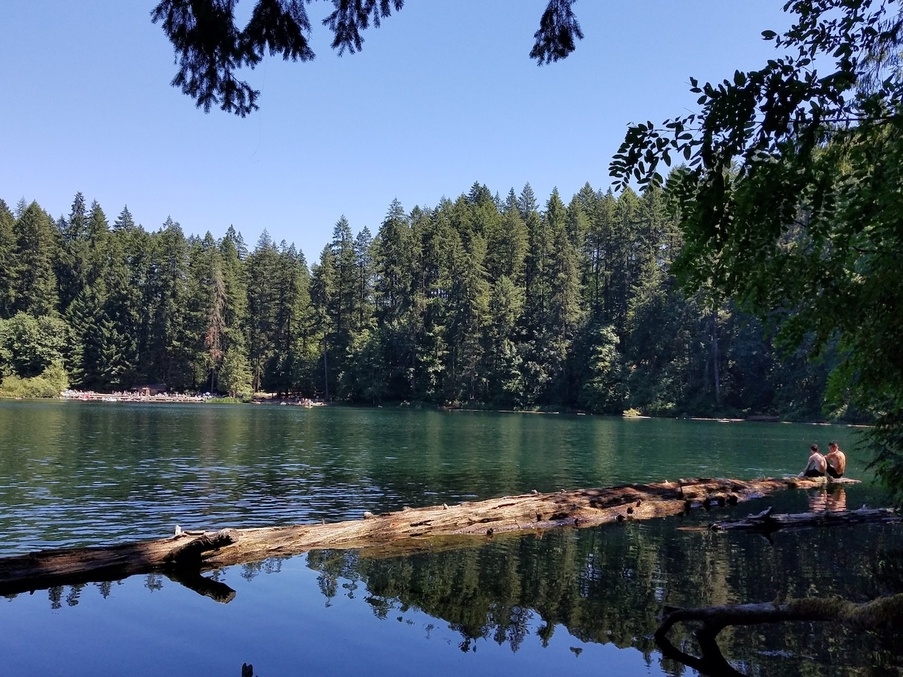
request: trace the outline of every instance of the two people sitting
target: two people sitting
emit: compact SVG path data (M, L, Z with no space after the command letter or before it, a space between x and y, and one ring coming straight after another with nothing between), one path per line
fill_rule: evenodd
M826 456L821 454L817 444L813 444L810 449L811 453L806 466L803 471L798 475L801 477L823 477L826 475L835 479L842 477L845 471L846 461L845 454L839 447L835 441L829 442L829 452Z

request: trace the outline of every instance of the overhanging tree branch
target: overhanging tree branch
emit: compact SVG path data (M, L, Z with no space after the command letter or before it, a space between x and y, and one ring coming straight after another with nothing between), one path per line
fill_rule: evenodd
M284 60L310 62L316 56L309 43L312 28L306 6L314 0L256 0L248 24L243 29L235 24L235 10L238 0L161 0L151 12L152 21L160 24L175 49L178 71L171 84L196 101L197 106L207 112L214 106L243 117L258 109L259 92L235 74L244 67L254 68L267 53L272 56L280 54ZM331 46L339 55L359 52L363 46L363 32L372 26L379 29L382 21L403 8L405 0L331 0L334 10L321 22L334 34ZM550 0L541 18L530 55L540 65L564 59L576 49L576 41L584 37L573 10L574 0Z

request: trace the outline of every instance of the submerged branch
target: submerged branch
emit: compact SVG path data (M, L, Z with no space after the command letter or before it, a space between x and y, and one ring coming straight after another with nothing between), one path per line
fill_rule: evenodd
M665 656L679 661L705 674L741 675L725 659L717 642L717 636L725 627L780 622L841 622L861 630L872 630L903 625L903 594L895 594L860 604L837 597L789 599L785 601L695 608L666 608L664 619L654 635L655 641ZM696 631L701 657L692 656L674 647L666 635L676 623L698 622L702 626Z

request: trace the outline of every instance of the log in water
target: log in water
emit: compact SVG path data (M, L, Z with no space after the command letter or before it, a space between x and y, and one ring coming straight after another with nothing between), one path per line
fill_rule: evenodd
M204 589L196 579L203 572L227 566L298 554L315 549L360 549L371 555L402 554L448 544L450 538L459 546L506 532L543 530L565 527L583 528L604 524L669 516L700 507L732 505L788 488L814 488L824 484L826 480L785 477L746 481L730 479L694 479L669 482L509 496L474 502L407 509L380 515L365 513L362 519L328 524L308 524L280 527L228 529L212 532L181 532L167 538L102 547L48 550L0 559L0 596L57 586L104 580L117 580L136 574L163 572L176 580L193 581L192 589ZM217 590L208 595L223 602L231 598L226 590Z

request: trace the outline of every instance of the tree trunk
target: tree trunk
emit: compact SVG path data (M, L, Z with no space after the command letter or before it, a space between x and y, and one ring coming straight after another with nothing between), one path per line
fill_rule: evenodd
M745 481L726 479L698 479L557 492L546 494L534 493L475 502L403 510L382 515L364 514L364 519L336 523L241 529L226 529L216 532L176 532L175 537L104 547L52 550L0 559L0 596L60 585L105 580L116 580L132 575L160 571L179 578L230 565L259 561L271 557L296 555L313 549L364 549L369 555L388 555L470 544L503 532L538 531L567 526L581 528L610 523L669 516L700 507L731 505L787 488L814 488L825 481L792 477Z
M900 523L900 516L894 509L871 509L865 508L849 511L845 510L839 511L812 512L792 514L772 514L770 508L761 513L737 520L716 521L710 526L715 531L742 530L769 533L780 529L804 527L820 527L869 523Z

